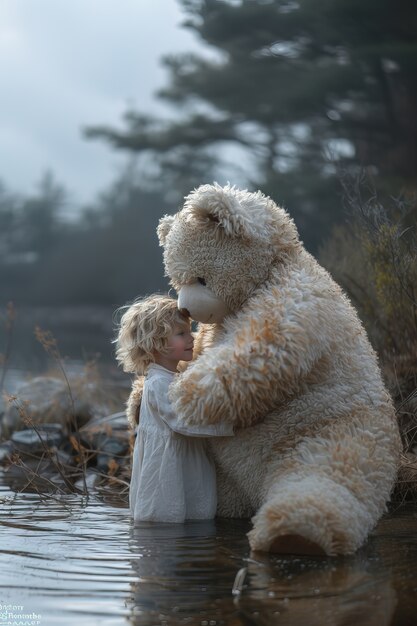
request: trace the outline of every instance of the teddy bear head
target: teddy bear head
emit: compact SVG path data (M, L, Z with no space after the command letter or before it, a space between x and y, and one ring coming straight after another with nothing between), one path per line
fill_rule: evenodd
M173 216L166 216L161 219L158 228L159 241L164 250L165 271L178 295L179 308L186 309L192 318L203 323L221 323L224 317L239 310L256 290L269 280L273 266L287 262L299 251L301 245L295 225L287 213L259 191L254 193L238 189L229 185L222 187L216 184L200 186L186 197L183 208Z

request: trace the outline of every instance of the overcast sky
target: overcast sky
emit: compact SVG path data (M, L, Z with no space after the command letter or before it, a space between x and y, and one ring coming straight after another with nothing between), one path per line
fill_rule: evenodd
M157 61L164 53L193 50L200 46L192 33L180 26L184 16L176 0L0 0L0 178L9 189L25 194L32 192L36 183L47 169L51 169L57 178L71 193L73 207L88 202L111 183L126 157L112 151L104 142L84 140L80 130L82 126L105 123L119 126L122 114L130 107L148 111L158 106L152 96L153 92L165 83L165 73Z

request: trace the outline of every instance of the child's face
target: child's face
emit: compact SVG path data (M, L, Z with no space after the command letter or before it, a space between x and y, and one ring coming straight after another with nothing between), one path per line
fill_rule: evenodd
M194 341L191 332L190 326L182 324L174 327L172 334L169 337L167 343L167 352L163 354L156 352L154 354L155 362L170 370L175 372L179 361L191 361L193 354L193 345Z
M173 361L179 362L180 361L191 361L193 354L193 347L194 341L189 324L185 325L179 325L174 327L172 335L169 337L167 345L168 350L167 357Z

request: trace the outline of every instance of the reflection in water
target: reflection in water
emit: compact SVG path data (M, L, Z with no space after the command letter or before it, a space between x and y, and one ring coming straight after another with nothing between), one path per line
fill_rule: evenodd
M162 623L171 624L178 623L214 625L228 623L230 618L237 613L231 592L235 576L242 563L242 556L249 551L245 534L249 528L248 522L239 520L189 521L184 524L160 524L140 523L132 526L130 548L133 554L142 557L131 562L138 579L132 587L132 623L144 625Z
M369 571L367 559L360 556L355 556L338 560L293 558L286 560L265 557L251 561L249 567L251 594L242 594L239 604L242 614L251 615L255 609L269 623L284 623L293 626L320 626L324 624L366 626L388 626L391 622L397 599L389 577Z
M71 496L59 501L43 501L35 494L14 494L0 487L0 604L24 605L26 612L36 611L42 615L40 626L128 626L187 625L195 626L243 625L328 626L399 626L416 624L417 594L417 511L408 509L386 517L363 550L352 558L331 559L268 556L249 552L246 535L251 523L244 520L221 520L170 525L145 523L133 525L126 509L108 505L93 499L83 502ZM247 569L241 595L232 596L232 590L237 571Z
M224 623L249 624L275 624L321 626L325 625L388 626L391 622L396 603L396 594L391 584L389 571L376 573L365 554L343 559L332 559L291 557L281 558L254 553L243 556L247 550L245 534L249 526L247 522L232 523L226 519L214 522L199 522L182 525L165 525L137 524L131 531L131 549L137 558L131 564L138 578L132 587L132 624L149 625L160 623L171 624L178 623L215 625ZM233 597L231 593L234 579L243 561L247 570L245 584L240 595Z

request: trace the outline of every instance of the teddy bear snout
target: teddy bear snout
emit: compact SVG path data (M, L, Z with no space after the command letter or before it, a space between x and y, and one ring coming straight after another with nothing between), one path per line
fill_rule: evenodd
M191 284L185 285L178 290L178 307L180 311L186 310L191 318L198 322L207 323L221 323L225 317L229 312L227 305L211 291L209 287L201 285L201 283L196 282Z

